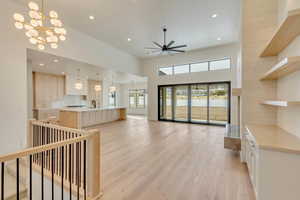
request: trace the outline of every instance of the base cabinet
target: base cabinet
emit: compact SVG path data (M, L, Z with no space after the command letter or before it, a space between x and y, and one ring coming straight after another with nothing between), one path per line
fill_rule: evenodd
M244 147L242 149L246 152L243 152L245 156L245 161L247 165L252 185L256 196L256 200L300 200L300 191L299 187L300 175L300 154L287 152L283 152L274 150L261 148L256 142L254 137L250 132L246 132L243 137L244 141L243 142Z
M60 110L60 117L59 115L60 121L60 125L72 128L80 129L89 127L109 122L120 120L125 120L124 111L126 114L126 109L124 108L117 108L115 109L98 109L80 112L81 111Z

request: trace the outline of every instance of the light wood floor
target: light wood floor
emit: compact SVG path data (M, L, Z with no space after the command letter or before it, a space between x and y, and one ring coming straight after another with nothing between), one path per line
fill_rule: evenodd
M103 200L255 200L252 190L245 165L241 164L237 155L223 148L223 136L224 128L220 127L162 122L154 122L138 117L130 117L125 121L115 122L99 126L102 133L102 166L103 178L102 183L104 194Z

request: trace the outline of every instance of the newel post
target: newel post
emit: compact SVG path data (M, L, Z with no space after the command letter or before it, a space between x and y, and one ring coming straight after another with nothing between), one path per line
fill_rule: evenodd
M33 145L33 123L35 120L33 119L32 119L28 120L27 134L26 145L28 147L32 147Z
M93 135L88 139L87 144L87 148L88 152L87 159L88 163L87 170L87 178L88 192L90 197L94 198L100 195L101 193L101 148L100 144L101 144L100 138L101 140L100 131L95 129L88 132Z

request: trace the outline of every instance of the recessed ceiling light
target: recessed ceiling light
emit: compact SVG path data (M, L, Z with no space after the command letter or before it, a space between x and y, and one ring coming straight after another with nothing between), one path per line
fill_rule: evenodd
M46 65L43 63L38 64L41 66L42 66Z
M218 14L214 14L210 17L213 18L219 17L218 16Z
M129 43L130 42L133 40L130 38L127 39Z
M94 20L96 18L94 16L90 15L89 18L90 20Z
M57 59L52 60L57 63L59 60Z
M219 37L216 39L219 41L222 39Z

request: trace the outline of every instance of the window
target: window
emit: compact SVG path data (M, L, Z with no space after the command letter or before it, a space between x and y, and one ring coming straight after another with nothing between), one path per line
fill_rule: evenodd
M160 76L165 75L172 75L173 73L173 67L163 67L159 69L159 74Z
M178 66L174 66L174 74L178 74L189 73L189 65L182 65Z
M210 64L210 70L212 71L217 70L230 69L230 59L224 59L226 60L211 61Z
M116 92L110 92L109 95L109 106L116 106Z
M132 109L140 108L138 109L145 108L146 102L146 90L142 89L132 89L134 90L129 90L129 108L134 108Z
M167 67L160 67L159 70L159 76L170 75L186 74L190 73L199 72L211 71L222 70L226 70L231 68L231 60L229 59L225 59L221 60L209 61L205 62L195 63L190 64L173 66Z
M204 63L199 63L191 64L191 72L200 72L207 71L209 70L209 66L208 62L202 62Z

